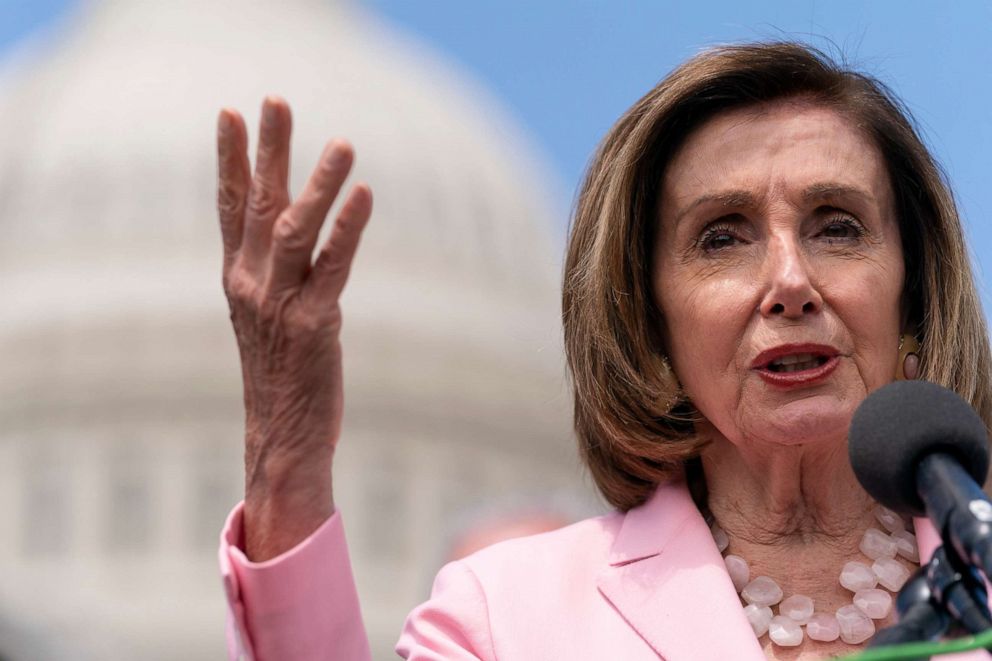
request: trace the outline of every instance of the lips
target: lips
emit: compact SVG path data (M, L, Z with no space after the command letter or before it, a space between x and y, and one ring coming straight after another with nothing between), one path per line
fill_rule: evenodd
M839 351L831 346L815 344L788 344L772 348L759 354L751 365L765 381L773 385L782 386L806 385L826 378L836 367L839 361Z

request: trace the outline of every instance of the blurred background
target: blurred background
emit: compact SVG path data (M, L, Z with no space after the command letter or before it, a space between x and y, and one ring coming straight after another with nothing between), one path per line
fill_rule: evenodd
M558 327L558 282L568 214L583 168L596 143L621 113L675 65L707 45L738 40L791 38L807 41L883 79L906 101L954 186L970 239L986 308L989 300L992 120L992 2L977 0L943 7L931 2L651 2L315 0L0 0L0 550L0 659L222 659L225 604L215 561L218 533L242 491L242 409L237 352L220 286L220 239L214 211L214 118L223 105L244 112L254 141L262 96L282 94L294 107L293 191L298 191L327 138L346 135L359 154L355 178L372 182L377 204L345 296L346 418L335 478L375 658L388 658L406 612L426 596L442 562L502 535L549 528L605 510L579 465L569 430L569 402Z

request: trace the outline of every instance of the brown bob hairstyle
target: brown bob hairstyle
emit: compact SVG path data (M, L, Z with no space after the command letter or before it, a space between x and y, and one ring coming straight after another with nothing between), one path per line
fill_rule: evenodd
M884 157L893 187L905 258L904 310L921 343L921 378L951 388L974 406L989 428L992 421L992 363L988 337L953 197L942 173L915 130L908 111L881 81L846 68L810 46L788 41L725 46L703 52L681 65L636 103L608 133L591 162L579 193L569 236L563 284L563 317L565 346L574 389L574 420L581 454L605 499L622 511L641 504L661 481L669 479L700 452L703 442L694 432L694 410L681 394L661 341L662 316L656 305L651 278L660 184L666 166L691 131L720 112L791 97L824 105L844 115L875 141Z

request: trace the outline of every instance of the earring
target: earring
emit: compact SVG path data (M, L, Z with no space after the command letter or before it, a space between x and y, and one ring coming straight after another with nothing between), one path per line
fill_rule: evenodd
M914 335L907 333L899 335L898 356L895 380L913 380L918 376L920 360L919 355L920 345Z
M658 415L662 417L670 417L675 409L689 401L669 360L666 355L661 354L657 365L659 369L658 374L658 387L655 393L655 401L658 407Z
M661 365L661 378L664 385L661 393L662 405L665 411L669 411L677 405L683 396L682 387L667 357L663 354L660 361Z

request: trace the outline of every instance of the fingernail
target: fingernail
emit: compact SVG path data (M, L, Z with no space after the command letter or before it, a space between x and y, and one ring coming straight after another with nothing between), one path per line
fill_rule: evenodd
M226 109L222 109L218 116L218 131L221 133L226 133L230 129L231 125L231 120L229 114Z
M350 146L348 142L340 139L335 139L332 142L328 151L328 162L333 165L339 165L345 161L350 155Z
M267 123L274 123L278 117L277 107L275 102L272 97L267 97L263 105L263 120Z
M327 156L328 164L334 166L340 165L344 157L344 153L340 145L334 144L330 149Z

